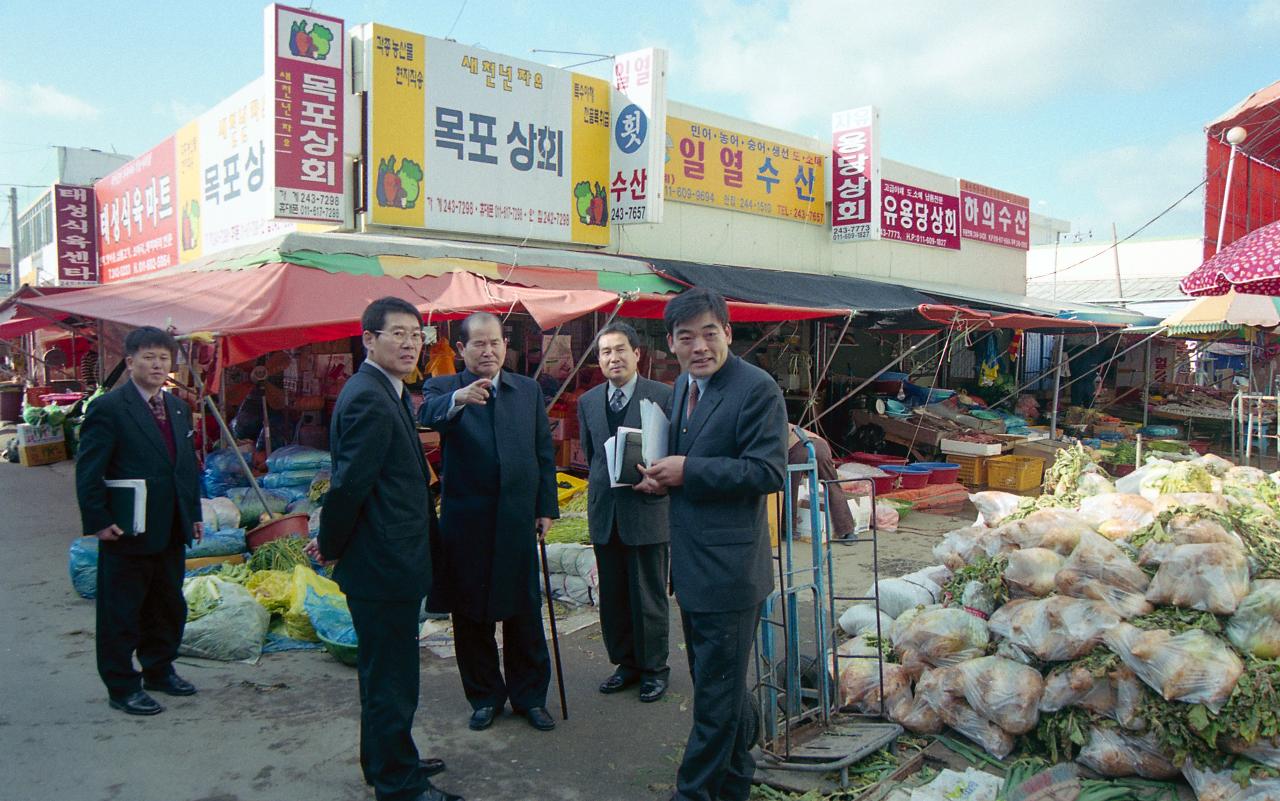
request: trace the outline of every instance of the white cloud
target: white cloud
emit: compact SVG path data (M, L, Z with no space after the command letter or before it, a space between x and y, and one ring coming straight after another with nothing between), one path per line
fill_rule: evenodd
M1189 191L1204 177L1204 136L1197 132L1182 134L1152 146L1125 146L1091 152L1065 162L1060 170L1062 186L1089 187L1088 208L1071 209L1077 233L1092 232L1094 239L1111 239L1111 223L1115 222L1120 236L1124 237L1146 223ZM1139 236L1144 237L1177 232L1194 232L1201 229L1203 216L1203 188L1193 193Z
M1181 5L1175 18L1166 4L1143 0L1123 3L1089 0L1068 4L1000 0L979 4L934 0L909 3L855 3L848 0L797 0L730 7L717 0L704 0L699 10L697 45L691 77L703 93L741 96L752 119L783 127L824 120L832 111L873 102L901 120L949 120L981 110L1009 110L1063 90L1143 89L1180 74L1244 41L1256 41L1280 29L1280 14L1269 13L1270 6L1261 1L1250 14L1225 17L1209 6Z
M166 102L158 102L153 105L152 112L169 118L178 124L185 124L194 120L211 107L207 105L178 99L171 99Z
M50 85L35 83L28 85L21 85L0 79L0 112L28 115L33 117L75 120L96 119L100 114L100 110L89 102L65 93Z

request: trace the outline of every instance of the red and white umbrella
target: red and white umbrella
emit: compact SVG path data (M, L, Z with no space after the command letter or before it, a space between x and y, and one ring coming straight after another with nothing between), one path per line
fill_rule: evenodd
M1274 222L1255 230L1222 249L1181 281L1180 288L1183 293L1191 296L1222 295L1231 290L1244 294L1280 296L1280 222Z

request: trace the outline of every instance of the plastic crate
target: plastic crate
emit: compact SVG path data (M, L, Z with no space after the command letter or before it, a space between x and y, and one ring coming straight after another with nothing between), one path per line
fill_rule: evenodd
M958 482L970 488L979 488L985 486L987 481L987 463L990 457L975 456L949 455L950 462L956 464L960 467L957 477Z
M1043 458L1020 456L1002 456L989 459L987 466L987 484L994 488L1019 491L1031 489L1039 485L1043 479L1044 463Z

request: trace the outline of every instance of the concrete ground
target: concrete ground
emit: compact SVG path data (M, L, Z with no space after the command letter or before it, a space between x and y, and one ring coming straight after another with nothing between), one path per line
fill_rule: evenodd
M322 652L295 652L264 656L256 666L181 659L177 670L201 689L194 698L161 698L167 711L153 718L133 718L108 708L94 665L94 605L73 592L67 571L67 547L79 532L71 461L36 469L0 463L0 551L4 576L0 583L0 747L4 765L0 799L75 801L175 801L347 801L374 797L360 778L357 751L358 706L355 673ZM612 671L596 625L563 638L561 646L571 717L550 733L539 733L508 711L488 732L475 733L465 728L469 711L453 664L422 650L422 697L414 732L423 755L443 758L449 766L435 781L472 801L643 801L668 798L690 723L691 688L676 609L672 608L671 690L661 702L642 706L633 693L605 697L595 687ZM972 520L972 513L959 519L913 514L902 531L880 537L881 576L895 576L932 563L929 551L941 533ZM837 587L847 594L861 593L870 581L870 548L837 547ZM558 715L553 682L550 709Z

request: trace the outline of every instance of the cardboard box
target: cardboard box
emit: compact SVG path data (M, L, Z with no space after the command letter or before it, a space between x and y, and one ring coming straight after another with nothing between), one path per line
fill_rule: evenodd
M21 466L38 466L50 464L66 460L66 445L64 441L60 440L55 442L33 445L19 446L19 457Z
M64 429L60 426L56 428L48 425L41 425L19 424L17 428L17 438L19 447L51 444L64 442Z

